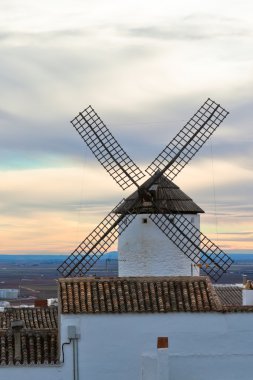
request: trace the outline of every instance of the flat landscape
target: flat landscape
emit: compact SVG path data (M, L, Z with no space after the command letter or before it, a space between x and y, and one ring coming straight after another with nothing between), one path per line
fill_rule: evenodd
M8 300L13 306L18 305L32 305L35 299L40 299L57 298L57 282L59 275L57 269L60 264L65 260L67 256L61 255L0 255L0 289L19 289L19 297L13 300L1 299L0 300ZM242 282L242 275L246 274L248 279L253 280L253 254L243 255L231 255L234 261L228 272L221 277L218 283L228 283L233 284ZM89 273L89 276L116 276L118 272L117 252L110 252L103 257Z
M60 275L57 270L58 267L68 256L50 255L0 255L0 289L19 289L19 298L14 300L0 299L1 300L8 300L13 306L18 305L29 305L33 304L35 299L40 299L57 298L57 281ZM117 260L111 257L112 254L108 254L106 258L100 261L90 273L90 275L102 276L117 275Z
M58 260L53 257L48 260L46 258L38 256L39 257L21 255L23 256L1 256L0 261L0 289L19 289L20 295L17 300L11 300L11 305L33 304L35 299L44 299L57 297L57 280L58 276L57 267Z

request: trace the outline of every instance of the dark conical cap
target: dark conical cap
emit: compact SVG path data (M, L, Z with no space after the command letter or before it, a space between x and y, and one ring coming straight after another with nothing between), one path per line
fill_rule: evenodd
M204 211L188 196L176 185L166 177L163 174L156 183L157 184L155 204L158 208L161 213L167 214L171 213L178 214L191 214L204 213ZM157 213L157 209L149 202L141 201L137 206L135 201L139 198L139 193L137 189L133 194L132 194L116 209L116 213L124 214L125 213L143 214L150 213ZM148 188L152 181L153 177L152 175L142 186Z

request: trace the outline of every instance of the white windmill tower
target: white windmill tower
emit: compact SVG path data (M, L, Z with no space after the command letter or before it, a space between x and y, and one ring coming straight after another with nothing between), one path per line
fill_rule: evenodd
M130 213L136 214L135 218L123 234L120 234L118 241L119 263L119 276L142 276L195 275L199 275L199 268L197 265L193 266L191 261L161 230L149 217L150 214L157 214L157 208L163 214L167 215L172 223L175 215L181 215L194 226L199 230L200 228L200 213L204 212L199 206L176 185L163 175L157 181L155 188L155 196L152 202L146 201L139 203L138 207L131 207L139 195L137 190L126 199L122 205L117 209L117 213L121 214ZM152 181L153 175L144 184L145 188Z
M61 265L58 270L64 277L85 275L120 235L119 247L121 259L119 271L119 275L190 275L190 259L192 263L202 266L203 270L216 281L228 268L233 261L205 236L199 230L199 213L203 211L172 182L175 177L193 157L225 118L228 112L218 104L209 99L205 102L176 136L164 149L146 170L151 177L140 186L137 182L145 176L142 172L121 147L91 106L87 108L71 121L73 125L99 161L114 179L124 190L134 183L138 190L126 200L122 200L72 253ZM149 225L155 224L150 228L140 228L140 222ZM130 224L128 234L124 232Z

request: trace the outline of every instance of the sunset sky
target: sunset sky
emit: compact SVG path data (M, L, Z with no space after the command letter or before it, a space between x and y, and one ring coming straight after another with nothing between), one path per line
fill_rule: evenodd
M231 113L211 139L174 181L207 213L201 217L201 230L226 251L245 252L253 251L253 66L253 2L249 0L215 0L211 2L196 0L180 1L120 0L43 0L2 0L0 6L0 75L1 79L0 130L0 208L1 212L0 253L5 254L41 253L70 253L116 204L136 189L132 187L123 192L99 164L70 123L76 114L91 104L132 159L144 170L209 96Z

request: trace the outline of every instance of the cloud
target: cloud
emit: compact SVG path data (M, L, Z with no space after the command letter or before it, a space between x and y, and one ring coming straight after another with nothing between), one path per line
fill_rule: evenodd
M73 167L65 168L49 168L12 171L5 171L1 172L2 184L0 191L1 204L1 213L7 215L31 215L35 212L48 212L48 210L69 212L71 209L73 212L79 211L83 206L87 208L89 204L92 208L96 204L100 209L100 213L107 206L108 213L114 206L114 203L123 197L123 193L110 177L100 166L96 170L86 167L77 168ZM101 186L101 178L103 185Z
M196 40L225 39L250 37L252 33L251 29L237 23L235 19L229 19L225 17L224 18L213 15L207 15L198 13L181 19L180 22L169 23L169 25L155 25L147 27L132 27L130 28L118 27L118 32L125 33L129 36L135 38L144 38L161 41L183 41Z
M95 0L84 5L83 1L57 1L53 4L48 0L36 5L32 0L18 1L2 1L0 16L0 65L1 95L0 128L1 210L5 227L12 228L7 242L18 250L18 240L23 236L27 243L30 228L34 238L29 246L41 244L41 251L53 249L49 247L54 235L60 236L60 228L50 232L46 224L58 224L65 230L74 231L72 224L78 214L83 229L88 231L87 225L96 225L124 194L97 162L69 122L83 108L91 103L121 145L140 167L145 169L185 124L207 97L214 98L230 111L230 115L215 133L211 143L207 143L176 180L183 190L208 211L208 216L203 216L204 226L211 229L215 212L213 206L215 184L217 213L224 231L239 224L243 233L252 230L252 109L252 75L253 55L251 47L252 27L251 23L252 3L248 0L242 6L230 1L204 3L199 0L192 0L183 4L177 1L172 8L168 2L137 2L133 0L120 4L114 0L105 3ZM26 230L20 229L23 217ZM11 241L17 227L18 235Z
M234 235L232 236L240 235L251 236L253 235L253 231L247 232L239 232L241 233L237 232L224 232L223 230L222 235Z

